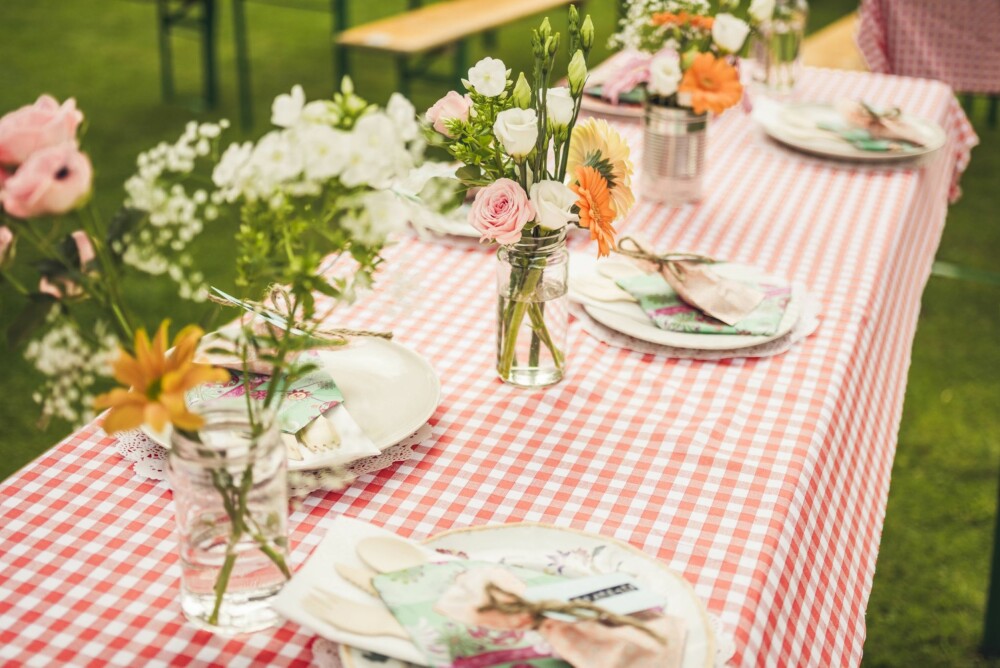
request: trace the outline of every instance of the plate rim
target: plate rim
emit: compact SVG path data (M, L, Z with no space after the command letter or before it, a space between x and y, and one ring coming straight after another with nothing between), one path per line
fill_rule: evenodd
M508 529L529 528L539 528L574 534L617 546L627 552L644 559L681 583L691 598L696 601L701 623L706 630L707 644L706 661L703 668L714 668L717 645L714 629L708 617L708 613L704 603L697 594L692 584L657 557L652 556L631 544L618 538L568 527L560 527L550 523L523 521L508 523L496 523L478 526L453 528L431 535L420 541L424 545L430 546L431 542L453 535L485 531L500 531ZM358 668L349 653L349 649L356 649L345 645L338 645L338 654L345 668Z
M414 430L409 430L401 437L379 448L380 454L399 443L431 418L441 403L441 382L440 378L427 358L411 348L391 339L376 337L366 337L384 344L396 347L418 359L433 380L434 393L427 414ZM162 434L157 434L144 423L140 429L149 439L158 445L169 449L169 434L165 440ZM288 471L305 471L320 470L329 466L321 464L312 466L288 459ZM334 353L349 349L349 345L336 349L317 349L322 354ZM343 400L346 405L347 396Z
M914 161L927 158L936 154L947 144L947 132L936 122L930 119L910 114L902 114L902 118L917 122L923 127L933 129L938 144L932 147L926 146L915 151L906 153L892 153L866 152L856 148L845 142L842 150L830 150L810 145L787 135L782 134L780 126L776 123L776 119L762 120L758 123L768 137L785 146L810 155L844 161L867 163L893 163ZM834 110L833 104L821 102L791 102L782 104L779 113L783 114L786 110L795 108L804 109L812 108L826 111Z

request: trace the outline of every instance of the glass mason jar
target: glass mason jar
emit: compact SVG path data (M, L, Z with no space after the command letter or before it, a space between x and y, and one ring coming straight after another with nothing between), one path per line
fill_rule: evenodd
M762 23L753 39L754 81L768 93L780 95L788 94L793 90L796 78L801 67L803 42L808 14L808 0L776 0L775 8L771 20Z
M168 460L168 477L173 490L181 569L181 606L186 617L202 628L225 635L257 631L276 625L280 619L270 606L270 599L279 592L291 574L287 564L287 457L273 420L266 420L272 427L255 436L245 409L217 406L201 411L206 423L196 436L174 429Z
M698 114L689 109L667 106L646 101L644 112L644 138L642 162L642 182L641 193L643 198L671 206L677 206L701 200L707 142L708 113Z
M539 236L524 235L516 244L501 247L498 252L497 288L498 292L497 319L497 373L504 382L514 385L533 388L554 384L563 378L565 367L566 339L568 324L568 253L566 249L566 228L553 231L538 228Z

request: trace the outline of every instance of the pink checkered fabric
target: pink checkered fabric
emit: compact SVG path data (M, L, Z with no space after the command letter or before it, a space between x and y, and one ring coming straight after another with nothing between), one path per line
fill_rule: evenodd
M918 0L862 0L859 11L858 45L872 71L940 80L961 92L1000 94L1000 41L996 38L1000 31L1000 0L952 0L945 2Z
M823 304L819 332L780 357L709 362L679 360L608 347L571 322L568 377L547 390L525 391L502 385L493 374L494 258L487 250L411 240L393 247L374 295L350 310L351 327L393 328L397 340L427 356L442 380L442 403L432 418L433 434L419 458L362 479L343 492L312 496L290 517L294 564L301 564L317 544L329 519L346 514L418 539L454 527L521 521L549 523L616 537L656 556L685 577L737 640L736 662L748 666L838 666L859 664L865 632L864 613L873 577L920 297L943 229L950 187L976 138L947 87L934 81L815 70L803 77L804 94L815 98L862 97L876 104L898 105L946 126L950 144L934 164L917 169L868 169L801 157L762 140L748 117L735 110L711 125L705 199L700 205L671 210L641 201L620 231L649 237L659 248L693 250L748 263L806 283ZM79 431L0 485L0 663L44 665L309 664L311 636L293 623L246 637L223 639L187 625L178 607L178 571L170 492L165 485L136 478L95 423ZM639 125L622 126L636 153L641 149Z

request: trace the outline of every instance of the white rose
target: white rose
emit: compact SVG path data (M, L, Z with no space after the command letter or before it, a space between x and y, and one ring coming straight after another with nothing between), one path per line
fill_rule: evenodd
M675 94L682 77L680 58L676 52L667 51L658 55L650 62L650 80L648 86L649 91L653 94L666 97Z
M538 136L537 117L533 109L524 110L517 108L512 108L499 113L493 126L494 134L500 141L507 153L513 157L520 158L525 156L533 150Z
M578 199L576 194L564 184L557 181L547 180L534 184L530 189L530 198L536 210L536 221L543 227L553 230L561 229L571 222L579 221L579 216L570 211Z
M549 123L554 126L559 127L565 127L571 122L575 106L575 103L569 89L564 87L548 89L546 98L547 102L547 114Z
M735 53L741 50L750 30L749 24L730 14L721 13L716 16L712 29L713 42L724 52Z
M503 61L486 56L468 71L468 79L473 89L478 93L486 97L495 97L505 90L507 83L507 69Z
M305 96L303 88L299 85L294 85L290 95L282 94L277 96L272 104L272 112L271 121L275 126L287 128L297 123L302 112L305 102Z
M772 19L775 7L775 0L752 0L748 10L750 17L755 21L759 23Z

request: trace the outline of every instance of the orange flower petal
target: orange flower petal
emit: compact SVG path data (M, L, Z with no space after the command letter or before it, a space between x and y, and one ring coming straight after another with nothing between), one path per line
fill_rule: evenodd
M104 421L103 426L106 433L111 434L122 431L134 429L138 428L143 423L144 409L142 405L136 404L126 404L114 408L109 412Z
M144 407L142 417L143 421L155 431L162 432L167 424L170 420L170 413L160 402L150 402Z
M120 350L119 355L113 363L113 375L116 380L125 386L134 388L139 391L145 391L147 382L147 379L136 359L123 350Z
M136 392L131 392L123 388L116 388L108 392L98 396L93 400L93 405L96 410L100 410L117 406L135 404L144 404L146 400L143 394Z

